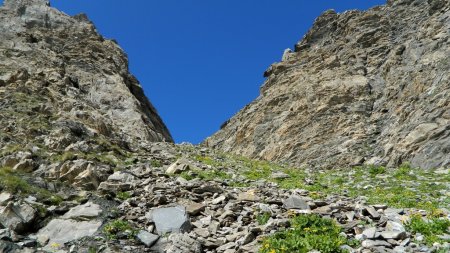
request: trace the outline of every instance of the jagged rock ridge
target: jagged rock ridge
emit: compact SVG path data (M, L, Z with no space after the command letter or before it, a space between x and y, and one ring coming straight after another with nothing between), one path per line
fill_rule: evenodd
M172 142L172 137L155 109L146 97L140 85L134 76L129 73L127 56L114 40L107 40L98 34L94 26L83 13L72 17L50 7L49 2L44 0L5 0L4 6L0 8L0 90L0 148L13 144L19 146L44 144L46 148L55 150L62 149L101 137L126 148L136 149L142 142L163 141Z
M262 87L260 96L222 126L221 130L204 142L211 147L252 157L285 162L307 167L336 167L372 163L393 166L406 162L425 168L450 166L450 60L450 21L449 0L402 0L398 1L388 1L386 5L375 7L367 11L348 11L339 14L332 10L324 12L315 22L314 26L295 47L295 52L285 51L282 62L273 64L265 73L267 79Z

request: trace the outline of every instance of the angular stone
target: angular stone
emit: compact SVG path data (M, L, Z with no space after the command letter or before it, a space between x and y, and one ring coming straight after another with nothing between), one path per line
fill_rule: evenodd
M204 210L206 206L204 204L193 202L188 202L190 203L186 204L186 209L188 213L188 214L192 215L196 215L203 211Z
M0 205L0 224L4 227L9 228L18 233L23 232L30 228L31 223L34 221L37 216L36 210L30 205L25 203L21 204L9 202L7 206L1 207Z
M249 253L255 253L259 252L260 248L261 248L261 244L257 242L257 240L253 241L253 242L246 245L240 246L240 250L242 250L242 252Z
M0 229L0 240L12 240L11 237L11 231L8 229Z
M374 209L376 208L369 206L365 208L365 209L373 219L378 219L382 216Z
M406 231L404 226L401 224L397 222L389 221L388 220L385 227L387 231L395 231L404 232Z
M240 245L244 245L248 244L254 240L256 239L256 238L255 234L254 234L250 232L251 233L246 233L242 238L238 240L238 244Z
M201 237L206 238L210 237L210 233L208 229L206 228L198 228L194 230L195 233Z
M98 217L102 212L102 211L101 207L97 204L91 202L87 202L87 203L75 207L70 209L67 213L62 216L61 218L66 219L90 219Z
M5 205L13 198L13 195L9 193L5 192L1 192L0 195L0 206Z
M353 221L353 220L355 216L355 212L353 211L349 211L351 212L346 212L345 215L348 221Z
M127 173L123 171L117 171L113 173L113 174L108 177L108 181L112 181L124 183L132 183L135 181L136 177L133 175L129 173Z
M362 241L367 239L367 236L363 234L357 234L356 236L355 234L355 239L359 241Z
M381 231L381 236L385 239L390 239L401 240L406 238L407 236L406 232L404 231L383 231L382 233Z
M182 253L186 252L193 253L201 253L202 251L202 247L200 243L186 234L171 234L168 239L169 242L166 247L164 252L169 253Z
M294 195L292 195L287 199L283 201L283 206L284 208L289 210L290 209L306 210L310 210L310 207L306 201L301 197Z
M107 182L101 182L97 190L103 193L114 193L127 191L131 190L131 186L130 184L122 183Z
M385 247L391 247L391 243L390 245L388 242L381 240L365 240L360 244L365 248L370 248L382 246Z
M269 221L264 225L263 230L264 231L268 232L272 230L276 230L280 228L285 228L291 225L289 219L269 219Z
M159 235L163 235L169 233L181 233L190 231L191 227L191 224L185 207L181 206L176 206L174 207L160 208L152 210L150 216L152 220L155 224L157 231Z
M286 179L291 177L287 174L282 172L274 172L273 174L272 172L271 178L274 179Z
M362 234L366 236L366 238L371 239L377 238L376 237L376 228L374 227L370 227L372 228L368 228L364 230Z
M166 171L167 174L178 174L184 171L186 171L190 169L190 167L188 163L187 164L187 160L182 158L177 161L169 166Z
M79 221L60 219L53 219L43 228L39 230L36 236L41 239L40 243L46 245L45 249L51 249L52 244L59 245L63 245L68 242L76 240L86 236L91 236L95 234L101 226L102 222L98 220L84 221Z
M406 247L402 246L396 246L395 248L394 246L393 252L398 253L402 253L407 252Z
M198 194L209 193L222 193L223 191L224 190L220 187L216 185L204 185L194 189L193 192Z
M139 241L148 247L150 247L154 244L156 243L159 238L159 236L148 232L144 230L140 230L136 237Z
M227 243L223 245L222 245L219 247L217 249L218 252L222 252L228 249L232 249L232 248L236 247L236 243L232 242L228 242L230 243Z
M239 193L237 201L247 202L256 202L260 200L260 199L256 194L256 190L250 190L246 192L243 192Z
M211 201L211 204L216 205L220 203L221 203L226 200L226 197L223 195L220 196L216 198Z

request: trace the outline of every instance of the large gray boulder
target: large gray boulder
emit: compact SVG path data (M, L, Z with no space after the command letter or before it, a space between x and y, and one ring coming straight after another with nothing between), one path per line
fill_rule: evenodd
M0 206L0 223L3 227L8 228L18 233L26 232L28 230L32 229L32 225L38 214L36 210L30 205L26 203L18 203L10 202L5 206Z
M101 207L97 204L90 202L72 208L64 215L58 218L51 220L44 228L40 229L36 235L36 237L41 245L46 249L55 250L55 244L56 248L64 246L65 243L77 240L84 237L94 235L102 225L102 221L97 218L102 212Z
M38 232L36 236L40 244L44 245L44 249L55 250L56 245L60 247L64 245L65 243L80 239L81 238L94 235L102 225L102 221L98 220L82 221L77 221L69 219L53 219L43 228Z
M149 216L151 220L155 223L156 228L159 235L164 235L168 233L181 233L190 231L191 225L188 214L184 206L177 206L171 207L159 208L152 210Z

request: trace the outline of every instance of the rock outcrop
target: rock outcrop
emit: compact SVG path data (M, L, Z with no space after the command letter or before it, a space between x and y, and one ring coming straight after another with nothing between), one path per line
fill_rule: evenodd
M145 96L142 88L134 76L129 73L127 56L115 41L106 39L98 34L94 26L84 14L71 17L49 6L48 0L5 0L0 12L0 147L24 146L43 146L52 150L61 150L82 145L84 141L94 142L102 139L128 149L136 149L144 142L163 141L172 142L172 137L155 109Z
M311 168L320 167L329 168L363 164L379 164L393 167L405 162L424 168L448 167L450 163L450 48L450 5L448 0L398 0L364 11L347 11L339 14L332 10L324 12L315 22L314 26L295 47L295 51L285 50L282 62L273 64L264 74L267 79L262 87L260 96L223 125L221 130L206 140L205 144L211 147L251 157L284 162Z

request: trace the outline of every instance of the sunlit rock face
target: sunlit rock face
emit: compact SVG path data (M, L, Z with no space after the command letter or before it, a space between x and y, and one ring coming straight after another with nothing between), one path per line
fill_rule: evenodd
M343 13L327 11L317 18L312 28L296 46L294 51L286 50L281 62L275 63L264 73L267 78L262 87L260 96L223 125L222 129L204 142L211 147L252 157L291 163L298 166L331 168L368 163L394 166L406 162L425 168L445 167L450 165L450 24L449 1L441 0L389 1L386 5L375 7L367 11L347 11Z
M127 56L113 40L107 40L98 34L94 26L84 14L71 17L53 8L44 0L6 0L0 10L0 147L13 142L21 146L43 144L49 148L63 149L85 140L91 140L99 137L133 149L146 142L164 141L172 142L172 137L155 109L146 97L138 81L129 73Z

